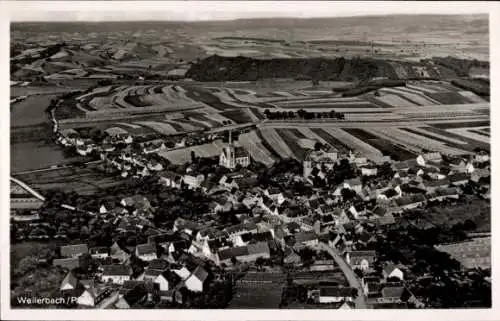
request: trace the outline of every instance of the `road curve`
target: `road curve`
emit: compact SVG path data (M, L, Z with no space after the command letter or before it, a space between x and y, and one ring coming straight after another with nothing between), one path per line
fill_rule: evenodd
M365 298L363 290L361 283L354 272L351 268L337 251L333 249L325 243L320 242L320 247L331 255L335 260L340 268L343 272L352 288L356 288L358 291L358 295L355 300L356 309L366 309L367 307Z
M10 177L10 180L15 183L17 184L26 190L41 201L45 201L45 197L44 197L39 193L33 189L23 182L13 177Z

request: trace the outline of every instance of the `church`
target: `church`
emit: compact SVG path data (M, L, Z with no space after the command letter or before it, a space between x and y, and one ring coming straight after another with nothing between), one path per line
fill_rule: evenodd
M242 147L237 147L233 146L231 136L231 131L229 134L229 141L228 145L224 147L220 155L219 161L219 165L230 169L235 169L238 164L244 167L249 166L250 162L250 157L246 150Z

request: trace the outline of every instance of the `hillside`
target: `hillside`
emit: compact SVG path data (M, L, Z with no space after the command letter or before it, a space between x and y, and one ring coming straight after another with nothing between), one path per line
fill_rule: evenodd
M475 60L461 60L450 57L442 58L434 58L430 60L415 63L367 58L355 58L349 59L341 57L333 59L321 58L294 58L258 59L246 57L225 57L214 55L193 64L185 76L200 81L253 81L265 78L293 78L327 80L360 81L381 77L392 79L437 79L463 77L468 75L470 69L476 67L489 68L489 63Z

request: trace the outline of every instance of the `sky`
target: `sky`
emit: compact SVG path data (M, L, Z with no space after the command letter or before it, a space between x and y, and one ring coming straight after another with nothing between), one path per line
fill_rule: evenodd
M15 1L6 3L11 21L108 21L161 20L189 21L206 20L227 20L245 18L293 17L302 18L398 14L466 14L487 13L491 11L494 4L487 2L431 2L427 1L417 2L396 1L392 2L378 1L343 1L339 2L331 1L144 1L140 2L130 1L36 1Z

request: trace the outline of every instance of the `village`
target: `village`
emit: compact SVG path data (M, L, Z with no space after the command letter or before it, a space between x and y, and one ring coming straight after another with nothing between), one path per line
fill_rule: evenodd
M139 142L118 128L107 128L98 143L74 130L59 130L55 127L57 143L84 156L93 154L106 172L141 181L140 188L128 190L93 198L94 207L67 219L40 215L42 221L30 222L23 221L10 237L22 239L35 227L37 239L57 239L66 241L58 250L40 255L37 262L58 270L64 277L54 292L67 297L78 297L74 304L82 308L134 308L149 307L172 308L354 308L419 308L436 306L424 284L441 284L444 278L453 281L456 275L468 275L472 285L478 272L483 281L490 268L488 243L459 233L460 229L449 231L450 238L429 245L437 260L451 265L437 272L433 265L438 263L407 257L414 244L403 251L391 237L407 237L410 243L425 239L425 232L437 227L424 216L434 207L473 203L490 197L490 155L483 150L461 157L429 152L407 161L392 161L389 156L383 164L376 164L354 151L343 153L325 144L314 142L301 164L284 161L272 171L256 167L247 151L233 142L232 132L228 131L218 158L207 160L192 153L188 163L175 169L153 152L168 148L180 148L186 145L185 137L174 144L158 138ZM64 199L57 201L46 201L54 214ZM475 250L464 254L459 244L470 244ZM462 226L473 224L474 212L468 220L462 220ZM214 135L205 138L211 140L222 137Z

